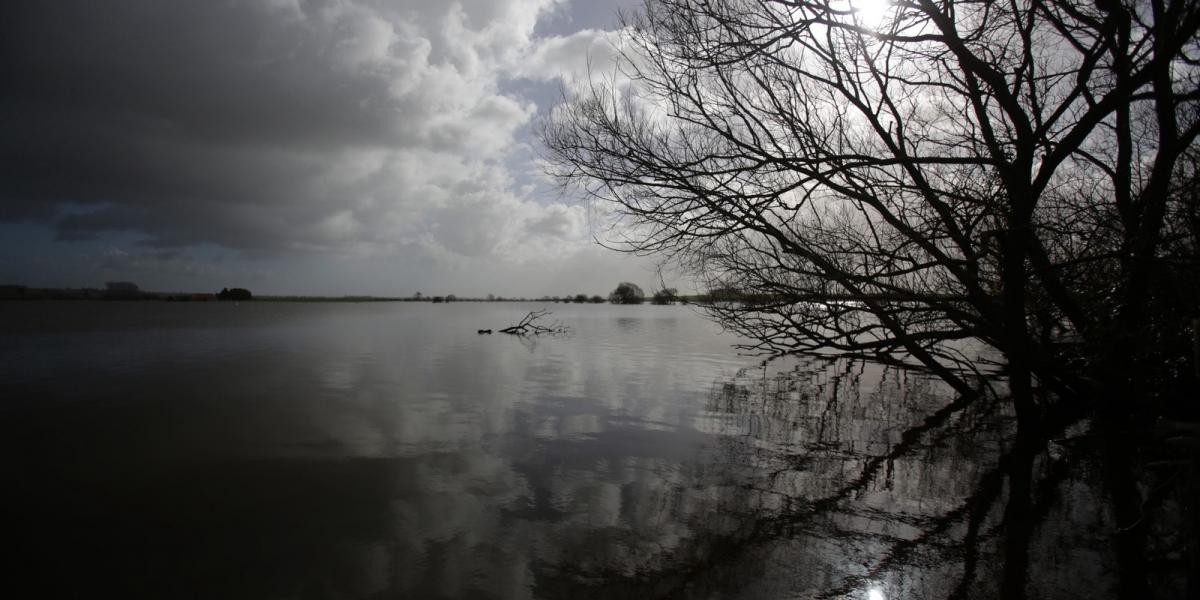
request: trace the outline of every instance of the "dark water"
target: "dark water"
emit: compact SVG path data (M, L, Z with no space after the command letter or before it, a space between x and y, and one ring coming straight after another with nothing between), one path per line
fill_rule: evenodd
M955 407L952 393L919 374L862 362L760 364L729 349L734 340L684 307L549 306L573 333L539 340L476 333L517 321L533 304L78 303L0 303L0 407L8 549L16 551L7 582L45 597L264 598L744 598L845 597L871 600L996 595L1004 492L995 474L1011 426L1002 407L988 400ZM1102 535L1108 518L1088 480L1086 461L1070 462L1052 452L1043 468L1061 470L1055 489L1040 495L1028 585L1045 596L1088 598L1108 596L1111 559Z

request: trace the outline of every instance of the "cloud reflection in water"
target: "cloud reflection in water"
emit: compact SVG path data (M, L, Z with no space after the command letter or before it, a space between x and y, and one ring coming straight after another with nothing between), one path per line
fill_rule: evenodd
M97 580L126 596L527 598L590 597L827 597L878 592L891 599L995 592L1003 496L994 476L1011 425L993 402L955 406L949 391L919 374L860 362L795 362L755 368L700 318L681 308L586 306L556 310L576 335L528 344L503 336L476 336L476 326L502 324L524 308L516 305L260 305L227 314L159 315L152 337L131 325L98 331L70 314L55 315L60 331L13 334L22 374L0 367L0 380L18 400L5 418L5 454L22 457L8 509L24 518L13 537L25 551L21 567L50 595L86 590ZM1060 479L1070 494L1048 495L1033 552L1037 585L1079 597L1092 593L1075 576L1101 587L1110 559L1089 536L1105 513L1086 499L1094 492L1072 465ZM225 308L144 305L142 311L218 310ZM154 352L135 351L152 339Z

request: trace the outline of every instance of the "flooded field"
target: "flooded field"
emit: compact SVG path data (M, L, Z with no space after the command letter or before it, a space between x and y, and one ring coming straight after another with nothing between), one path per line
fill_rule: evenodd
M570 334L530 339L475 333L518 321L532 306L521 304L186 303L7 303L0 319L5 342L0 352L6 512L16 524L6 537L18 554L14 581L49 598L110 592L128 597L319 598L863 598L995 597L1002 584L1005 485L1000 475L1012 426L1003 403L989 397L963 403L939 383L915 372L863 362L761 361L730 350L735 341L686 307L549 305ZM1025 535L1030 565L1026 585L1036 597L1093 598L1111 595L1110 519L1085 446L1063 442L1038 459L1037 469L1055 483L1039 491Z

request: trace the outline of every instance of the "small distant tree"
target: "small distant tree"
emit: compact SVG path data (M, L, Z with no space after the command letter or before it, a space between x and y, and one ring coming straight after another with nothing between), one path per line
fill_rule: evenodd
M593 295L590 299L591 304L592 303L596 303L596 304L605 302L605 300L602 296L598 295Z
M614 291L609 294L609 301L615 304L642 304L645 298L645 295L642 289L634 283L626 282L621 282Z
M656 305L666 305L673 304L677 299L677 288L665 288L654 292L652 299L652 303Z
M492 301L496 301L497 299L495 295L489 293L487 296L487 301L492 302Z
M458 300L456 296L454 294L450 294L445 297L446 302L453 302Z
M249 290L242 288L224 288L217 295L219 300L247 301L252 300L252 295Z
M577 294L574 298L574 303L585 303L589 301L588 295L584 294Z

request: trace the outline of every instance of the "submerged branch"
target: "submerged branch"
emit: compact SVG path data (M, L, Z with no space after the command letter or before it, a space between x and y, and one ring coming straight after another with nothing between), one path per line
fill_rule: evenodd
M551 313L545 310L538 310L536 311L531 311L516 324L499 330L500 333L522 336L547 334L551 335L564 334L569 332L569 327L556 320L547 326L537 322L543 317L551 315Z

